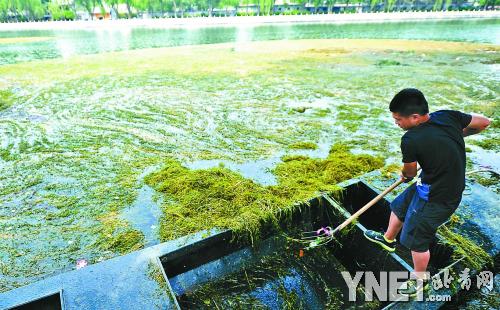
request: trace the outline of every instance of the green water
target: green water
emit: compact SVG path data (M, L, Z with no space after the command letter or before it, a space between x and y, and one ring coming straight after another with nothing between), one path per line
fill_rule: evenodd
M371 43L369 48L352 51L349 46L327 47L320 41L312 42L300 53L294 49L304 47L304 41L295 41L242 45L244 41L285 38L358 37L397 37L463 40L498 43L498 21L426 22L413 27L409 24L346 25L291 25L245 28L245 35L234 27L185 30L134 29L122 37L114 32L57 31L56 39L37 43L0 45L1 63L15 64L0 66L0 221L0 291L4 291L74 267L77 259L85 258L92 264L156 242L154 219L163 206L162 200L143 184L144 175L159 168L166 157L175 157L191 167L207 167L223 161L262 184L273 183L269 170L285 154L303 154L322 157L333 143L342 142L351 145L354 151L384 156L388 163L399 162L399 138L402 133L394 124L387 110L388 100L401 88L410 86L422 88L433 109L452 108L484 114L497 120L482 137L498 142L498 92L499 88L498 49L479 45L471 51L447 49L448 43L426 50L410 47L379 49L389 43ZM481 145L481 137L472 137L468 140L470 165L487 164L498 170L498 144ZM236 41L220 48L210 45L183 50L161 49L141 50L145 47L220 42ZM303 141L317 143L318 150L298 150L288 147ZM0 36L47 36L44 32L2 32ZM80 56L114 49L142 49L120 53ZM78 55L70 59L60 58L65 55Z
M139 27L131 27L91 30L23 31L0 31L0 38L23 37L51 37L52 39L42 42L22 43L7 45L0 44L0 65L27 61L65 57L76 55L145 48L230 42L293 39L365 38L412 39L462 41L500 44L500 21L496 19L471 20L457 20L377 23L344 24L322 23L298 24L285 24L235 27L231 26L219 27L179 28L163 29Z

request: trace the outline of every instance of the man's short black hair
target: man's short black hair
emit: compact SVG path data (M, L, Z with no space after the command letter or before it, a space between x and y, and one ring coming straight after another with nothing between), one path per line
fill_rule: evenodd
M413 88L406 88L397 93L391 101L389 109L392 112L398 113L403 116L408 116L412 114L416 114L423 115L429 113L428 104L422 92L417 89Z

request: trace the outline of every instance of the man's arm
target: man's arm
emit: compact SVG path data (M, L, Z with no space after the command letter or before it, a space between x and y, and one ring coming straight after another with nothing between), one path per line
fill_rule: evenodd
M487 118L481 115L472 115L472 117L471 121L467 127L463 129L463 135L464 137L479 133L480 132L487 128L490 124L490 120Z
M401 173L401 175L404 181L407 182L411 181L417 174L417 162L415 161L416 162L404 163Z

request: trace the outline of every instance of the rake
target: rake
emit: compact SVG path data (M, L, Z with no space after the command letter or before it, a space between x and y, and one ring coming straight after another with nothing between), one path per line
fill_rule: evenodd
M399 179L378 195L362 207L334 229L329 226L321 228L315 231L302 232L302 239L298 241L309 245L304 249L309 249L327 244L335 239L335 235L341 230L351 223L367 210L379 201L403 182L403 179Z

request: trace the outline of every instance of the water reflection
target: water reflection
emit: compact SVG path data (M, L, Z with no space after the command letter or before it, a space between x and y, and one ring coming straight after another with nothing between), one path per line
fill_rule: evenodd
M23 37L51 37L54 39L38 42L30 42L11 44L0 44L0 65L34 60L67 57L77 54L91 54L103 52L156 47L233 42L290 39L360 38L422 39L427 40L442 40L478 42L500 44L500 19L484 19L482 20L456 20L434 21L351 24L316 23L300 24L250 25L211 27L184 27L163 29L157 28L135 27L126 27L112 30L106 29L53 31L40 30L18 31L0 31L0 38Z

